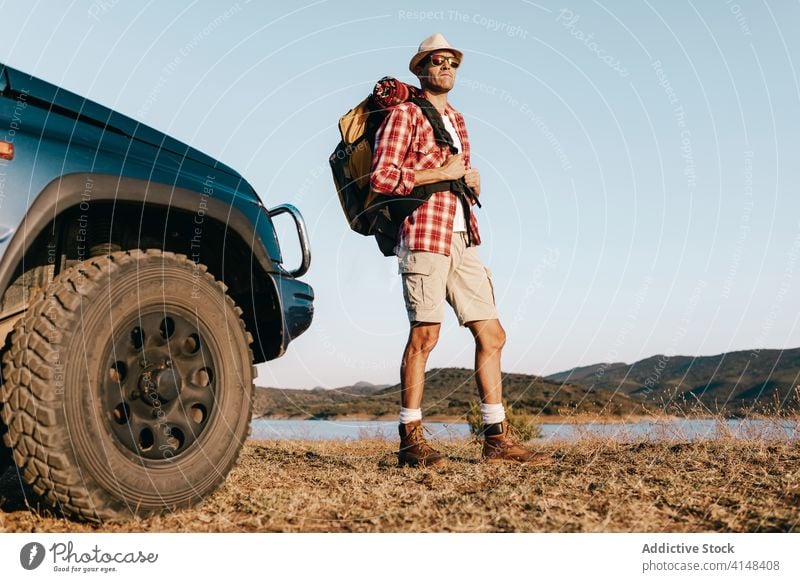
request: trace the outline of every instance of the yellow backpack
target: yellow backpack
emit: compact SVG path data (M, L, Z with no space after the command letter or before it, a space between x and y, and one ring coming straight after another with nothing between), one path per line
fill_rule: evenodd
M378 81L372 94L340 118L339 125L341 140L329 159L334 181L342 209L351 229L365 236L375 236L378 246L385 256L393 255L399 226L407 216L428 200L433 192L450 191L468 195L477 202L476 198L461 180L455 182L445 181L416 187L410 196L387 196L373 191L370 186L370 175L376 134L392 106L409 100L419 107L432 127L436 141L443 147L449 147L453 154L458 153L448 132L444 127L441 117L432 104L418 94L418 90L390 77L385 77ZM465 213L469 213L469 204L464 201Z
M379 195L370 189L370 176L375 136L387 114L387 110L379 108L375 103L372 94L340 118L339 125L341 140L329 159L340 202L351 229L365 236L372 235L373 221L372 213L368 211Z

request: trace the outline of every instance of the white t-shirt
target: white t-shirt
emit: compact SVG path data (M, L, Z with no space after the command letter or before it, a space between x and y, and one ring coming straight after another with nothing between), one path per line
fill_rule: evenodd
M448 115L442 115L443 124L445 128L451 136L454 144L458 151L458 152L462 152L462 144L457 132ZM458 204L453 225L453 232L467 231L461 200L459 196Z

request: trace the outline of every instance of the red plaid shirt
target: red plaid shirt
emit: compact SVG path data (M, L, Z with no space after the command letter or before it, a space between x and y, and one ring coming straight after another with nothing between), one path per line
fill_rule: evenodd
M436 143L432 127L418 106L409 101L393 107L377 133L371 173L371 189L382 194L406 196L411 194L415 184L415 171L441 167L450 155L449 148L441 147ZM430 198L405 219L400 229L397 244L408 249L433 252L449 256L453 232L453 223L456 212L463 212L461 203L457 195L449 191L433 193ZM470 167L470 149L466 127L462 115L448 104L445 110L458 133L466 166ZM481 244L476 217L471 210L469 224L472 245Z

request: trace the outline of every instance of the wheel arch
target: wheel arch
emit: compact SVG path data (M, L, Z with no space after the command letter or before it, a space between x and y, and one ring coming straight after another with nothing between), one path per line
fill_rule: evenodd
M207 267L210 273L228 287L228 292L243 311L244 323L257 340L253 348L256 363L275 358L283 352L285 341L279 294L271 274L281 271L280 257L271 257L259 231L275 235L269 217L256 202L246 201L235 204L200 192L172 185L116 175L89 173L77 173L59 177L48 184L30 206L25 219L16 231L0 264L0 297L7 297L12 281L33 269L52 265L55 273L72 263L92 257L91 240L86 240L87 232L116 249L152 248L184 254ZM0 310L4 317L9 303L4 301ZM107 227L101 236L96 230ZM278 244L267 241L274 249Z

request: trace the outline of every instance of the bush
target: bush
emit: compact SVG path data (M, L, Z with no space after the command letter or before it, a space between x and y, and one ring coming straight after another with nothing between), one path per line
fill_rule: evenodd
M512 430L522 441L527 441L542 436L540 424L536 420L535 416L524 412L517 412L507 401L503 401L506 415L506 419ZM477 436L481 436L483 425L480 407L480 403L474 400L470 402L470 407L466 417L470 428L471 433Z

